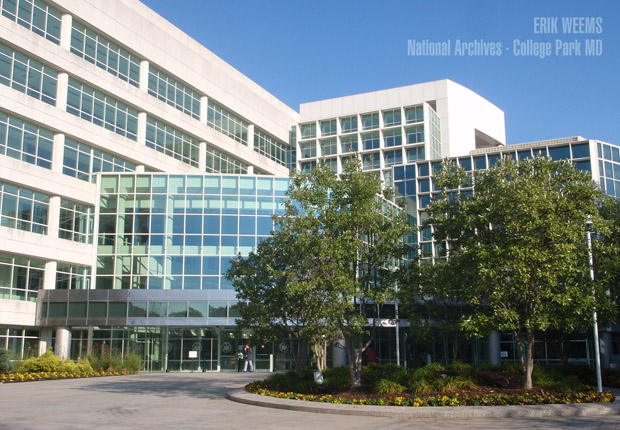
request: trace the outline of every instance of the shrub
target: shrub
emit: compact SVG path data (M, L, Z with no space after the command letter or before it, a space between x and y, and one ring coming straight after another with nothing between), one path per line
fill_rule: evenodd
M271 376L265 381L265 385L269 387L270 389L282 392L307 393L309 394L317 391L317 386L312 379L304 378L299 378L295 371L289 371L285 373L277 373Z
M11 366L9 352L5 350L0 348L0 373L5 372L7 372L11 370Z
M548 366L536 364L534 367L532 375L534 385L543 389L563 391L578 391L588 387L584 386L577 376L564 374L559 367L553 366Z
M340 366L342 367L330 368L326 369L323 373L324 381L324 385L325 389L336 392L340 391L344 391L350 388L352 383L349 367L347 366Z
M96 353L88 357L88 359L92 367L96 371L112 371L121 372L123 368L122 365L122 357L118 354L111 354L107 352L102 353Z
M451 392L462 390L469 390L477 388L472 376L457 376L453 377L451 376L446 378L438 379L435 385L438 391Z
M384 395L395 395L403 393L406 389L405 387L398 383L391 380L385 379L381 379L374 385L373 390L375 394Z
M442 377L442 372L445 372L445 368L441 364L437 363L434 363L429 365L424 366L414 371L413 375L413 379L416 380L424 379L428 381L434 381Z
M128 352L125 356L122 363L123 371L125 373L132 374L136 374L143 368L142 358L140 354L132 352Z
M473 367L469 364L463 363L459 361L455 361L448 367L448 371L452 372L458 376L467 377L473 376L474 372Z
M54 354L50 346L40 357L32 357L25 360L19 369L20 372L54 372L61 371L64 361Z
M435 388L433 384L425 379L421 378L419 379L412 379L408 386L409 390L416 394L422 394L429 393L435 391Z
M402 384L406 384L408 373L404 368L395 364L382 364L371 363L363 367L361 375L363 383L373 387L382 379L388 380Z

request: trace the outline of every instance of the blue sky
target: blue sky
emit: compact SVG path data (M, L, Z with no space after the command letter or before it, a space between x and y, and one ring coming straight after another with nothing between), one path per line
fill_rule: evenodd
M620 145L620 2L614 0L514 1L501 0L387 1L328 1L184 0L178 3L167 0L142 0L151 8L297 111L301 103L447 78L466 86L495 104L505 112L507 144L578 135ZM457 56L454 49L457 42L501 43L502 56ZM408 56L408 40L451 43L449 56ZM561 17L600 18L597 34L573 34L565 32ZM514 56L515 40L525 43L551 43L551 55L545 58L534 56ZM545 27L535 27L539 17L557 17L557 33L540 33ZM576 41L580 44L580 55L570 55L555 45ZM602 48L601 55L586 56L585 40L595 40Z

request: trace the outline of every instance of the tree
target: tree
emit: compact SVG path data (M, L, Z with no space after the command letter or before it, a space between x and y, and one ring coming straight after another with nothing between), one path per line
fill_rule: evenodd
M434 239L445 244L445 258L437 261L434 268L452 291L458 291L465 305L470 305L474 311L463 320L463 327L474 335L486 334L492 329L513 333L519 349L524 376L523 388L531 388L536 332L551 329L569 330L590 325L594 301L588 267L588 251L585 239L588 216L592 215L598 224L596 201L603 195L587 173L579 171L568 161L553 162L545 157L518 161L503 159L490 169L467 173L453 163L445 162L435 179L442 192L427 208L429 218L425 225L432 225ZM462 192L471 187L473 192Z
M242 318L238 324L260 330L264 337L272 326L271 336L286 335L290 338L313 343L319 364L323 367L326 348L337 336L344 337L353 386L361 386L361 368L363 353L372 341L375 332L367 326L375 327L376 305L385 302L390 295L398 265L406 254L406 248L402 239L411 228L400 209L384 198L381 180L376 176L362 171L358 162L345 165L345 172L339 177L326 166L320 166L307 174L296 172L292 174L284 215L276 218L276 228L271 239L265 241L246 259L238 258L227 274L232 280L240 300L247 302L240 307Z

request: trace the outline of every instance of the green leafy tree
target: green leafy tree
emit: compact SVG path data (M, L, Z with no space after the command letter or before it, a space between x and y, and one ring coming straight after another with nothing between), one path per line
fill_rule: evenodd
M609 320L617 322L618 313L620 304L620 199L610 197L606 197L599 202L600 223L593 225L595 241L593 240L593 251L596 281L599 287L596 291L603 297L597 297L597 306L602 321Z
M484 335L493 329L513 333L519 349L524 376L523 388L531 388L536 332L552 329L569 331L590 325L594 301L588 267L588 251L585 238L588 216L597 214L596 202L602 195L587 173L579 171L568 161L553 162L545 157L518 161L502 160L488 170L478 170L468 174L450 162L444 162L435 179L442 192L429 206L427 225L432 225L435 239L445 244L445 258L436 261L434 269L447 285L446 290L461 296L464 304L472 307L472 313L463 319L463 328L475 335ZM472 187L473 193L461 192Z
M272 238L262 242L248 258L237 258L228 273L242 303L240 325L257 330L261 336L284 337L302 343L313 343L321 368L324 364L326 347L337 337L344 337L353 386L361 386L361 368L363 352L372 341L374 330L369 330L369 325L374 328L376 319L376 306L390 297L397 267L407 251L402 239L411 229L403 213L388 201L384 200L381 181L374 175L363 172L358 162L346 165L344 173L339 177L327 167L321 166L307 174L293 173L283 216L276 218L276 228Z

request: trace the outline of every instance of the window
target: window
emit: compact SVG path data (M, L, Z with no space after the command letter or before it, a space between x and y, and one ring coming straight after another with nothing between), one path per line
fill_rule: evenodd
M395 130L384 131L384 146L387 147L391 147L398 146L402 145L402 139L401 132L399 129Z
M192 137L160 121L148 116L146 130L146 146L156 150L190 165L196 167L198 166L199 150L199 143Z
M350 116L352 117L347 117L341 118L341 132L344 133L349 133L356 132L358 128L357 121L357 116Z
M423 105L407 108L405 110L406 122L407 124L421 122L423 121Z
M401 124L401 110L399 109L393 109L395 110L383 111L384 127L386 127L397 126Z
M362 145L364 150L377 149L380 147L379 133L368 133L370 134L366 134L362 135Z
M314 123L310 123L302 124L300 126L301 134L301 138L302 140L307 139L311 139L316 138L316 123L312 122Z
M369 114L366 114L361 116L362 122L362 130L370 130L374 129L379 128L379 114L377 113L373 113Z
M260 154L284 166L288 166L288 155L290 154L289 147L272 136L260 130L255 130L254 139L254 150Z
M72 265L59 263L57 266L56 275L55 289L90 289L90 281L91 271L90 267L74 266Z
M321 154L322 156L333 155L337 153L337 140L336 138L333 138L329 139L323 140L320 142L321 148Z
M394 165L401 164L402 164L402 151L400 150L396 150L394 151L387 151L384 153L384 157L385 167L390 167Z
M0 253L0 299L6 299L36 302L38 291L43 288L43 281L45 262L42 260Z
M113 155L96 149L68 138L65 138L63 164L63 174L94 183L96 180L96 173L101 172L118 172L135 171L136 167L135 164Z
M222 107L209 100L207 108L207 125L235 140L247 146L248 144L248 123Z
M311 158L316 157L316 141L309 141L311 142L306 142L300 143L301 154L301 158Z
M364 171L371 170L379 169L380 167L380 154L378 153L371 153L369 154L364 154L363 157L363 163L362 163Z
M328 158L330 159L326 159L322 160L323 165L330 168L334 173L337 173L337 158Z
M74 17L72 24L71 41L71 52L78 56L136 87L139 87L140 71L140 60L126 50L97 33L91 29L77 22Z
M345 136L340 138L341 140L341 144L342 152L345 153L350 152L354 152L358 150L358 140L357 135L354 135L350 136Z
M200 95L196 92L174 79L155 67L151 66L149 68L148 93L154 96L184 113L196 119L200 119Z
M0 183L0 225L7 227L27 231L40 234L46 234L49 208L49 196L47 195L4 183Z
M409 163L414 162L418 160L422 160L425 158L424 153L424 148L425 147L421 146L420 147L416 147L407 149L407 162Z
M308 173L315 168L316 168L316 161L310 161L308 162L304 162L300 163L300 168L302 173Z
M215 173L244 174L248 172L248 165L235 158L220 151L207 144L206 153L206 171L210 173Z
M60 44L61 14L57 9L53 8L38 0L2 0L2 15L58 45Z
M82 205L65 199L61 199L61 204L59 224L59 238L70 240L82 243L92 243L93 221L94 208L89 206Z
M424 125L419 126L406 128L406 134L407 144L411 144L420 143L424 142Z
M70 78L68 87L67 108L67 112L135 141L137 137L138 112L134 109L88 86Z
M0 112L0 154L4 155L36 165L47 169L51 169L53 142L53 134L52 132L16 118L7 115Z
M51 105L55 105L57 92L57 72L52 69L1 44L0 45L0 83L10 87L28 95Z
M331 120L321 121L321 136L323 137L336 135L337 131L337 124L335 119Z

